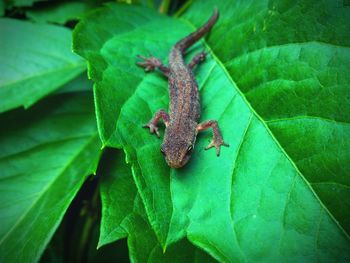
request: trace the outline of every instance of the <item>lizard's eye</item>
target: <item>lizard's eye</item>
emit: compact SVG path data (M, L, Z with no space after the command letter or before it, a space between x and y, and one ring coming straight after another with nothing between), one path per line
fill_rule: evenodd
M190 154L191 153L193 149L193 145L189 145L187 149L187 154Z
M160 150L163 155L165 155L165 152L162 146L161 146Z

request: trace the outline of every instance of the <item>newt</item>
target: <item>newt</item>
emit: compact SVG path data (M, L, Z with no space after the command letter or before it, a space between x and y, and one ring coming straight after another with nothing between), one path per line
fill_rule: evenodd
M220 147L224 146L228 147L229 145L225 143L216 120L209 120L198 124L201 112L200 105L200 100L198 86L192 71L195 66L205 60L207 53L202 51L194 56L188 65L184 62L184 57L186 50L190 47L211 30L211 29L218 19L219 14L216 8L213 14L208 21L197 30L180 40L173 46L169 55L169 67L167 67L158 59L154 57L146 57L139 55L137 57L143 60L136 63L148 72L154 71L157 67L168 79L169 93L170 98L169 115L164 109L160 109L148 123L142 127L149 128L151 133L155 133L159 138L159 133L157 124L162 119L165 125L165 132L163 142L160 149L163 154L168 165L174 168L179 168L185 165L191 157L198 132L211 128L213 132L213 139L205 149L215 147L217 156L220 156Z

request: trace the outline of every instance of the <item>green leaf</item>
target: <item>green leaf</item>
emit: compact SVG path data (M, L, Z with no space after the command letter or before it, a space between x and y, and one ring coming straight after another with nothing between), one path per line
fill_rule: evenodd
M42 8L35 8L31 10L25 11L28 18L35 22L42 23L47 23L47 22L60 24L64 24L69 21L73 20L77 20L81 18L83 14L87 12L91 8L88 3L82 2L72 2L68 2L56 3L52 5Z
M22 106L29 107L37 101L69 81L84 71L86 67L84 62L77 56L71 52L71 31L65 28L49 25L39 25L27 22L11 19L0 19L0 50L0 112L15 108Z
M247 261L281 261L287 257L294 261L348 261L350 257L350 244L348 235L344 230L349 224L349 172L350 151L349 130L349 73L350 63L349 10L332 1L306 1L289 1L267 2L195 1L180 19L163 17L143 8L118 5L110 5L90 15L78 25L74 33L74 50L89 61L89 73L95 84L94 89L100 137L107 146L123 147L132 166L134 179L152 227L164 247L186 236L191 242L204 249L218 260L226 262ZM224 149L218 159L213 151L203 151L212 136L209 132L199 135L190 164L179 170L169 169L159 151L161 141L140 127L160 108L166 108L168 103L167 81L158 73L146 75L135 64L137 54L151 54L164 60L175 42L205 22L212 13L213 5L221 11L219 22L214 27L206 43L196 44L188 54L187 58L204 48L210 53L207 60L194 71L201 89L202 109L202 120L217 119L229 148Z
M123 238L127 237L128 233L127 224L130 220L129 218L134 216L135 197L138 201L140 196L137 196L137 190L132 178L130 168L125 163L123 153L114 151L116 152L107 152L107 156L105 160L103 158L101 166L104 168L100 173L101 179L100 192L102 207L102 215L98 248Z
M152 45L151 48L156 49L158 45L163 48L159 50L165 57L166 52L165 48L171 44L166 40L161 41L157 44L144 37L149 36L138 26L143 25L146 30L149 23L154 23L154 19L158 18L157 13L153 10L141 8L136 6L132 7L125 5L118 5L108 4L103 8L97 9L79 23L73 33L73 50L88 60L89 69L88 73L90 78L94 80L94 92L97 99L95 102L99 133L104 145L117 147L121 145L119 135L116 131L115 127L121 106L133 93L135 87L142 81L144 74L140 69L135 70L135 57L139 49L130 50L130 46L138 47L144 45ZM118 36L123 37L125 33L125 42L116 49L114 45L103 46ZM128 39L128 32L136 29L136 38ZM157 28L160 33L168 30L165 28ZM135 21L133 22L127 18L132 17ZM89 20L94 18L94 24ZM176 30L172 33L176 36L177 32ZM108 30L105 29L108 23ZM116 9L117 6L122 9Z
M143 205L132 178L130 167L126 165L124 161L125 157L121 152L112 153L107 162L111 164L102 173L101 190L102 216L99 247L128 236L129 255L132 262L215 262L214 260L199 249L195 247L185 240L183 240L169 247L164 254L148 221Z
M50 98L36 105L28 111L20 110L8 112L0 116L0 145L1 149L0 158L0 189L2 201L0 207L1 222L0 231L0 262L33 262L37 261L60 222L67 208L87 176L95 172L100 154L100 145L93 112L92 97L89 93L80 92L61 95Z

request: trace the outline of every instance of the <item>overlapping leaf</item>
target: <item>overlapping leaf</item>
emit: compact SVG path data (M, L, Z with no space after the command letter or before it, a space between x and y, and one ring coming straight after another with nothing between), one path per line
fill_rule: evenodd
M4 18L0 20L0 85L0 112L22 106L28 107L40 99L69 81L84 71L86 67L84 61L71 52L71 31L68 29L51 25L39 25L28 22Z
M46 1L44 0L13 0L11 4L17 7L30 6L31 6L36 2Z
M0 158L0 189L2 201L0 207L1 222L0 231L0 262L33 262L37 261L61 220L67 208L87 176L95 171L100 153L100 146L93 112L92 97L90 93L80 92L54 96L26 111L22 110L14 111L1 115L0 144L1 149Z
M60 24L64 24L71 20L77 20L86 12L92 7L88 3L84 2L79 2L71 1L67 2L57 3L47 7L39 9L38 8L31 10L26 11L26 16L33 21L41 23L47 23L47 22Z
M348 204L341 201L347 197L348 171L345 165L349 160L349 141L347 137L349 105L348 101L349 63L348 11L328 1L311 4L307 1L249 2L214 1L221 12L220 20L213 30L205 47L210 53L206 62L195 71L201 88L203 119L217 119L231 148L224 149L219 159L213 152L202 151L211 136L208 132L200 136L190 163L183 169L170 171L159 152L160 140L140 128L158 108L166 108L168 102L166 80L156 73L146 76L135 65L135 55L151 52L164 60L172 44L204 22L211 14L214 4L209 1L196 1L180 20L163 17L141 8L111 5L93 14L80 24L75 34L75 49L90 62L90 74L95 82L95 95L100 134L105 144L112 146L123 146L132 165L134 178L151 224L163 246L169 245L185 236L221 261L230 262L250 260L277 261L287 257L295 261L345 261L349 259L349 238L337 221L346 227L349 209ZM340 184L345 186L334 187L331 192L328 186ZM313 185L314 182L325 182L325 185ZM200 51L200 43L192 51ZM319 187L328 187L325 191Z

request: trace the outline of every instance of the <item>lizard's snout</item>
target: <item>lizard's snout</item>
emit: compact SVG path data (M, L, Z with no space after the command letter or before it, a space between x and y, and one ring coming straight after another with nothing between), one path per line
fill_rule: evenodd
M177 168L175 169L180 168L185 165L180 163L174 162L168 162L167 160L168 165L173 168Z
M172 159L167 158L167 157L165 158L167 163L170 167L175 168L177 169L182 167L187 163L190 158L190 156L185 156L184 158L171 160Z
M183 167L181 165L177 164L172 164L168 163L169 166L173 168L177 168L176 169Z

